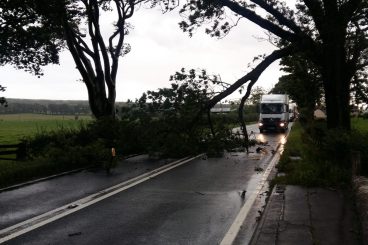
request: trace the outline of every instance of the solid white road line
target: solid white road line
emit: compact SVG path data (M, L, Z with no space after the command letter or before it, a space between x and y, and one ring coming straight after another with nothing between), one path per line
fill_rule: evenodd
M203 155L204 154L199 155L191 158L184 158L179 160L163 166L154 170L118 184L81 199L78 200L53 210L4 229L0 231L0 244L40 227L66 216L82 209L107 198L130 188L148 180L168 171L191 161Z
M241 227L245 220L258 195L259 195L267 180L272 170L278 161L280 157L280 154L278 150L276 153L271 160L271 161L267 168L263 174L259 184L258 185L256 189L249 197L239 212L233 223L224 237L220 244L221 245L229 245L233 244L234 241L239 232ZM276 148L279 149L279 146Z

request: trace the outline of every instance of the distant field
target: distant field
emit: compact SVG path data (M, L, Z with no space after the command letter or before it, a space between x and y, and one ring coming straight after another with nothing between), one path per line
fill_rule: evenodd
M62 127L67 128L73 128L77 127L82 123L91 120L91 116L79 116L77 121L74 116L51 115L31 114L9 114L7 115L0 115L0 144L9 144L18 143L20 139L26 136L30 136L38 132L54 130Z

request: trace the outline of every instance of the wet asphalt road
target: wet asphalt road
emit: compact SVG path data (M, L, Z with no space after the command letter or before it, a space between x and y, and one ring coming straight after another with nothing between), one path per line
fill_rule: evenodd
M268 154L246 156L244 153L227 153L224 158L197 159L104 200L70 215L8 241L6 244L219 244L247 198L257 186L261 174L254 170L258 167L265 168L272 155ZM103 173L93 173L87 172L75 174L43 182L12 191L0 193L0 230L23 220L57 207L137 175L165 163L158 161L149 163L144 157L123 162L112 176L107 176ZM277 143L284 138L285 134L269 134L256 136L270 143L269 149L275 148ZM245 197L240 196L243 190L247 190Z
M168 159L162 160L151 160L146 156L142 155L129 159L127 159L116 168L114 170L111 175L107 175L105 171L101 171L86 170L82 172L40 182L10 191L0 192L0 230L22 221L51 210L116 184L134 177L148 171L163 165L173 160Z

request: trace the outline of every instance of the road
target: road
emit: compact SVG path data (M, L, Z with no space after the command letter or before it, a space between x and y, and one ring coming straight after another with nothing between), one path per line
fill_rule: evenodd
M169 161L151 161L142 155L122 162L112 175L108 176L101 172L84 172L53 179L10 191L0 193L0 237L5 244L220 244L229 233L229 229L237 218L239 213L255 195L260 199L261 183L264 179L264 172L273 156L270 151L276 148L277 144L285 141L285 134L256 135L261 141L268 141L267 151L261 154L252 152L248 155L240 152L228 153L222 158L205 158L201 157L175 165L170 170L144 178L140 178L139 183L118 190L100 200L96 201L102 194L97 193L93 203L86 205L75 204L67 206L73 211L57 218L61 211L52 213L52 210L132 178L148 172L153 169L166 165ZM236 241L249 241L256 219L257 211L263 203L256 200L240 233L242 237ZM51 214L44 218L41 223L30 223L19 228L10 239L1 234L10 226L17 226L20 222L42 214L51 210ZM248 131L257 131L251 127Z

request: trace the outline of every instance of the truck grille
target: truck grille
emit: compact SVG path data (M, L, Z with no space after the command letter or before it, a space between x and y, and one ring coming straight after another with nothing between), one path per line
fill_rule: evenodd
M264 123L275 123L280 121L280 118L263 118L262 121Z

